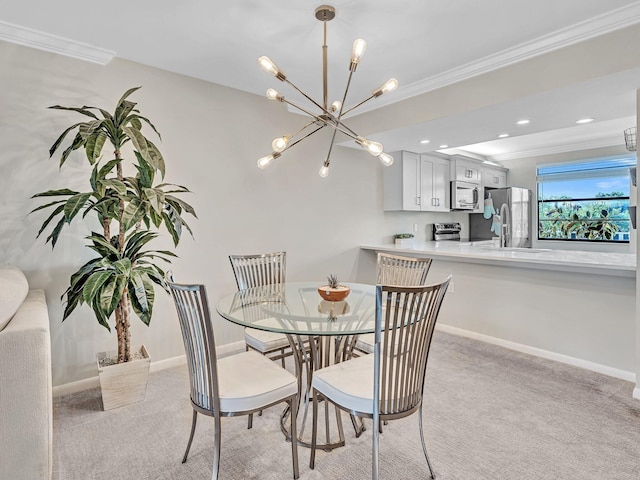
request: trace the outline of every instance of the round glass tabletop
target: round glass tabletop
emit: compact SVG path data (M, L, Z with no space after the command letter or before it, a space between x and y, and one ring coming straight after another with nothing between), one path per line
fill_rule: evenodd
M306 282L274 284L240 291L223 297L216 305L217 312L226 319L242 326L268 331L289 334L312 335L355 335L373 333L375 329L375 285L348 283L342 284L350 287L350 292L345 300L334 302L324 300L317 291L323 282Z

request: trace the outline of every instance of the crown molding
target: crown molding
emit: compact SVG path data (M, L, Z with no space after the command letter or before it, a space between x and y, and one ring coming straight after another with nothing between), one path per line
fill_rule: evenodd
M105 49L80 42L2 21L0 21L0 39L12 43L71 57L85 61L106 65L115 56L115 52L110 50Z
M621 146L620 135L615 136L611 136L589 141L581 141L576 143L572 143L550 146L537 149L524 150L522 151L491 155L487 156L488 159L499 162L523 158L528 158L584 150L616 146Z
M552 33L463 65L400 88L392 95L378 99L375 104L365 105L359 108L358 114L360 114L422 94L501 68L565 47L591 39L635 24L640 22L640 1L606 13Z

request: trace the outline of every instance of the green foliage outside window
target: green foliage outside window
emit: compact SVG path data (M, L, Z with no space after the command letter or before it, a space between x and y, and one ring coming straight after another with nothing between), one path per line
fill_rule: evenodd
M597 193L595 199L575 200L568 197L550 200L539 201L539 239L563 239L597 241L629 241L627 239L616 237L616 233L629 232L629 215L628 210L629 202L628 198L619 198L624 196L621 192Z

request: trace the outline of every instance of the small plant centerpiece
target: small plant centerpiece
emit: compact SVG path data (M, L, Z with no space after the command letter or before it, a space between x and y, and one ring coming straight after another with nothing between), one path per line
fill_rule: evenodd
M146 326L150 323L155 299L154 285L167 289L163 270L157 261L170 262L173 251L150 249L149 245L158 237L160 227L166 228L176 247L184 230L192 232L182 216L187 213L195 217L194 208L176 196L190 191L185 187L157 181L165 177L165 160L155 144L143 134L143 125L149 127L159 136L155 126L136 109L136 104L127 98L141 87L128 89L119 100L113 113L97 107L64 107L57 105L49 108L75 112L84 116L86 121L75 123L65 129L50 149L50 157L56 153L69 133L76 131L73 139L60 156L60 169L74 150L82 149L88 163L87 175L88 191L79 191L69 188L51 190L36 194L34 198L54 199L34 209L31 213L44 209L52 210L40 229L38 238L50 224L54 227L45 241L55 247L62 229L74 220L81 220L101 229L87 236L88 248L97 255L71 275L69 286L63 294L66 304L63 315L63 321L84 302L91 308L98 323L109 331L112 320L117 334L117 353L112 368L129 383L104 390L102 366L111 363L99 361L112 356L98 353L98 367L105 410L144 399L130 391L143 380L126 377L125 366L139 363L136 357L141 355L149 363L148 355L144 346L131 348L130 321L132 311ZM121 399L106 398L105 391L122 392ZM112 153L102 155L104 144L111 144ZM125 162L125 151L131 160Z
M395 243L396 245L401 246L412 246L414 242L414 234L410 233L399 233L394 235Z
M327 277L327 284L318 288L318 292L324 300L332 302L336 302L344 300L350 293L350 288L344 285L340 285L337 275L332 274Z

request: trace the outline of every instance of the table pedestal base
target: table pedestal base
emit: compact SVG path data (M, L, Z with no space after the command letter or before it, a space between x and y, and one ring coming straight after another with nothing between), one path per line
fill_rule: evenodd
M311 416L309 410L311 403L313 371L351 358L356 337L350 335L338 336L311 336L287 335L292 348L298 382L298 393L301 400L298 409L299 428L298 435L298 445L311 448L312 425L307 428L307 423L311 423ZM323 398L319 398L319 408L319 412L317 448L327 451L346 445L341 415L342 411ZM288 406L283 412L280 420L281 428L286 437L290 440L289 423L288 419L290 411ZM362 419L351 416L356 438L360 436L365 429ZM310 433L305 438L305 430Z

